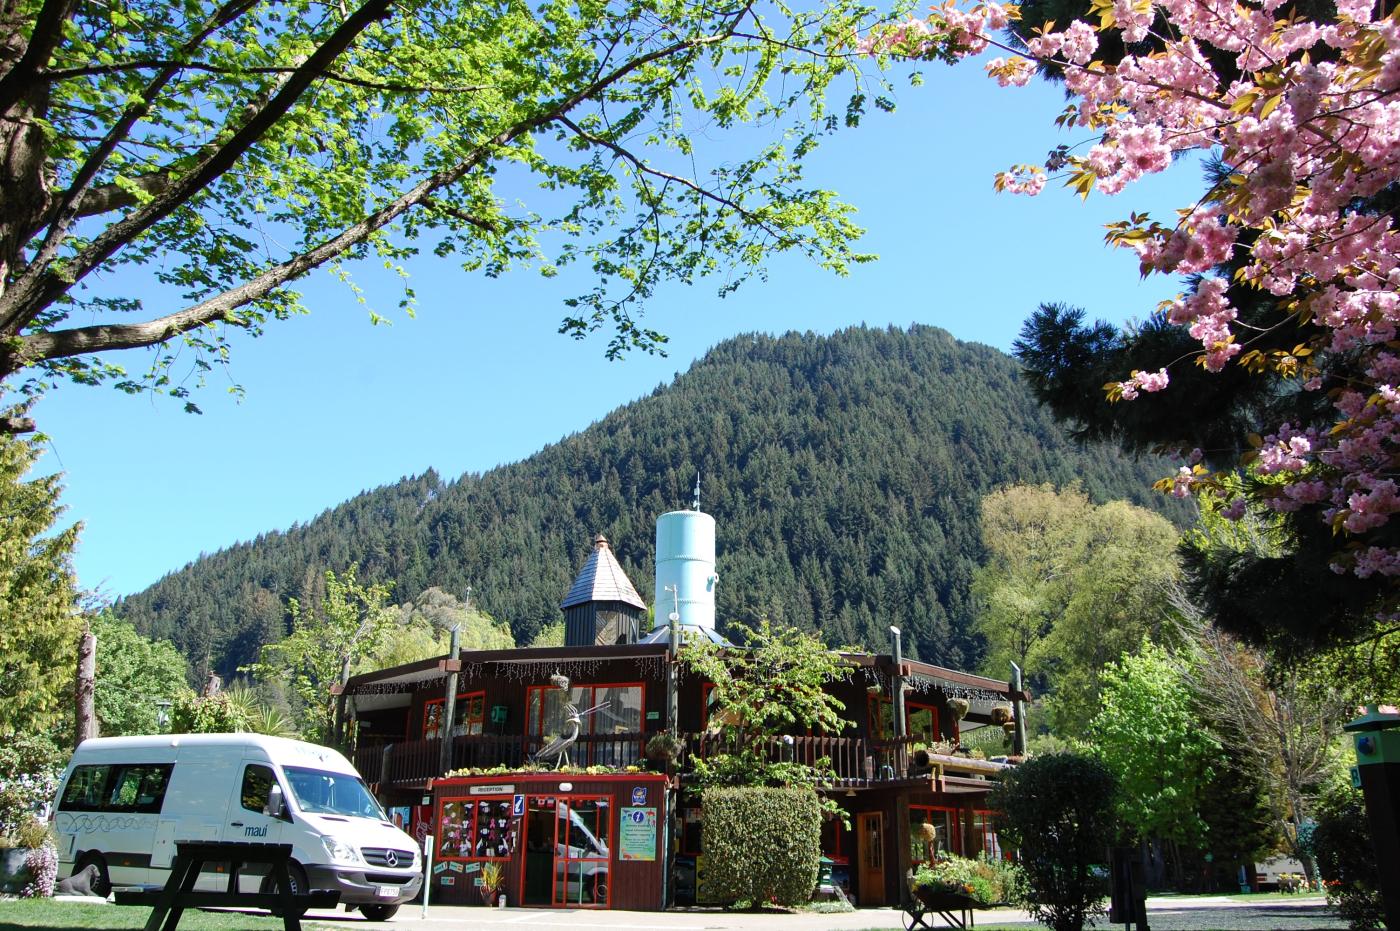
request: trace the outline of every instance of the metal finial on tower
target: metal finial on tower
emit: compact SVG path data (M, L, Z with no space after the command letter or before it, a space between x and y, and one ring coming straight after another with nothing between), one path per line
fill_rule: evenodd
M700 511L700 472L697 470L696 484L695 482L693 505L692 510L696 511Z

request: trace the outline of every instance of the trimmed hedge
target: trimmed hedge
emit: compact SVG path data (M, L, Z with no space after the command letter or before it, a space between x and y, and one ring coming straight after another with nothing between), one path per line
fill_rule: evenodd
M811 788L729 787L708 789L702 794L704 865L698 892L701 901L729 904L746 900L755 906L768 902L791 906L809 901L814 890L820 865L821 809L815 792Z

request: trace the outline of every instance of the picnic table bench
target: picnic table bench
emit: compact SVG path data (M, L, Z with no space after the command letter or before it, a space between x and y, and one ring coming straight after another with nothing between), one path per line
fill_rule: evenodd
M177 853L172 862L169 879L161 890L117 890L114 897L118 905L151 905L152 911L143 931L175 931L185 908L247 907L267 909L281 913L285 931L301 931L300 918L310 908L333 907L339 903L340 892L336 890L294 890L288 867L292 849L291 844L195 841L176 841ZM269 864L275 892L242 893L238 888L240 870L246 864ZM227 863L229 880L225 891L198 890L194 888L204 866L213 863Z

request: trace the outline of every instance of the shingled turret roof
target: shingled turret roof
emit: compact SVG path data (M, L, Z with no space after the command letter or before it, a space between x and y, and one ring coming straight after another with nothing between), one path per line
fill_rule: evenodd
M645 611L646 606L615 557L605 536L598 534L594 539L594 548L560 606L562 610L588 602L623 602Z

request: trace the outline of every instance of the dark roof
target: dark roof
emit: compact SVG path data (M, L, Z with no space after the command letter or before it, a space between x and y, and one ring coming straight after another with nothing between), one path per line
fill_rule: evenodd
M592 602L621 602L645 611L646 606L613 554L605 537L601 533L594 538L594 548L562 602L561 609Z

